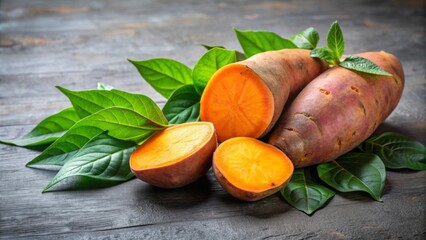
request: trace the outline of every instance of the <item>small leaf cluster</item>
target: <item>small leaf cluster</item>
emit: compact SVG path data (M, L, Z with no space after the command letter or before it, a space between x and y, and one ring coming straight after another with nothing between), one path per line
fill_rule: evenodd
M327 46L313 49L310 54L313 57L321 59L325 61L331 65L338 65L345 68L361 72L377 75L391 76L393 75L385 71L378 66L374 63L367 59L357 56L350 55L341 61L344 51L345 47L345 43L342 31L337 21L335 21L331 26L328 32L327 37Z

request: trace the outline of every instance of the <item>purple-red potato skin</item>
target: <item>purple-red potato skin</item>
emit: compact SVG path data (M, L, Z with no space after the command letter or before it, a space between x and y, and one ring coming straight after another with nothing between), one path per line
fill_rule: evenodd
M404 85L404 75L401 63L394 55L382 51L380 52L367 52L356 55L368 59L393 75L392 77L375 75L358 72L340 67L331 68L319 76L306 86L283 113L275 127L272 131L268 142L274 145L283 151L292 160L295 167L304 167L334 160L338 157L351 150L368 138L396 107L401 97Z

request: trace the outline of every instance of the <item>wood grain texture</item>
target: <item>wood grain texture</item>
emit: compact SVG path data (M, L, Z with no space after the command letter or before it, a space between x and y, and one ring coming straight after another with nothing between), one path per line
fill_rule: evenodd
M0 138L5 139L17 137L27 132L43 118L69 105L68 101L53 86L58 85L72 89L94 89L99 81L123 90L144 93L163 106L165 100L142 80L136 70L126 59L144 59L156 57L166 57L176 59L190 66L194 64L204 51L197 43L218 44L240 49L231 28L269 30L287 36L314 25L324 37L331 22L338 20L344 32L347 53L375 50L385 50L398 56L403 64L406 77L406 86L400 103L394 112L379 129L378 133L391 130L409 135L426 144L426 90L425 3L417 0L367 1L362 0L346 1L329 0L319 1L239 1L235 3L224 1L64 1L46 1L2 0L0 4ZM310 217L292 208L277 195L252 203L246 203L234 199L223 191L210 170L206 177L187 187L174 190L163 190L148 185L138 180L133 180L114 187L87 191L40 193L56 172L27 168L24 164L36 156L38 152L0 144L0 239L426 239L426 171L389 171L381 203L372 201L365 193L338 194L323 208Z

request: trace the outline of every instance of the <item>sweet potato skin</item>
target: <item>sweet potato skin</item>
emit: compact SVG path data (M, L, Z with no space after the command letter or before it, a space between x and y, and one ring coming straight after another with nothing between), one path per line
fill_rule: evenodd
M312 80L327 69L328 65L323 61L310 57L310 51L303 49L282 49L284 50L270 51L255 55L246 60L239 62L256 72L264 81L272 93L274 100L274 115L270 124L263 134L264 135L269 132L278 120L287 101L293 98Z
M390 114L399 102L404 86L404 73L400 62L394 55L383 52L368 52L357 55L368 59L380 66L384 70L392 74L392 77L365 74L340 67L335 67L326 71L308 84L294 100L283 114L273 130L269 139L269 143L274 145L283 151L292 160L295 167L303 167L333 160L352 149L369 137Z

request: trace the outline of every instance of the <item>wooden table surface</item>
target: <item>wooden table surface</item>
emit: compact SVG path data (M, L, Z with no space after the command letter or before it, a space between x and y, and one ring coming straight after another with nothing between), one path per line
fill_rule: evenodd
M232 28L270 30L287 37L310 26L317 28L324 39L331 22L338 19L344 33L347 53L376 50L385 50L398 56L403 64L406 78L406 86L398 107L377 132L392 130L411 136L426 144L426 90L425 1L406 0L374 1L355 0L351 1L326 0L318 1L228 1L112 1L46 1L2 0L0 4L0 139L10 139L25 134L43 118L71 104L54 86L58 85L75 90L95 88L99 81L123 90L142 93L151 97L162 106L166 101L144 82L136 70L126 59L145 59L157 57L174 58L192 67L204 50L197 43L220 44L232 49L240 49ZM138 180L132 180L114 187L95 190L54 192L42 194L41 191L54 175L54 171L26 168L25 163L34 158L38 152L0 144L0 239L7 239L233 239L426 239L426 171L388 171L382 203L374 201L364 193L337 194L326 207L309 216L291 207L277 195L252 203L241 202L227 195L217 183L211 171L201 180L187 187L174 190L163 190L148 185Z

